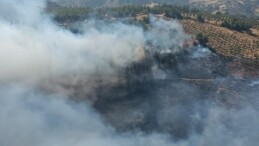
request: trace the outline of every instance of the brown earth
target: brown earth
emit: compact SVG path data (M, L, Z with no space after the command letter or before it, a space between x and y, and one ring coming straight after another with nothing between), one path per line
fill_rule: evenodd
M181 20L180 22L183 26L184 30L189 34L196 35L200 33L204 35L208 36L209 41L208 45L215 50L216 53L229 57L238 57L250 59L254 59L259 58L259 40L258 36L254 35L250 35L248 34L230 30L219 26L208 23L200 23L196 21L192 20ZM253 32L257 32L259 31L254 29Z

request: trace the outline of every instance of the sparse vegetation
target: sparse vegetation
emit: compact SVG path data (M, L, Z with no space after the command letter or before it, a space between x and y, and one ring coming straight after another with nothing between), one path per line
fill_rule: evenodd
M123 18L127 18L127 23L143 26L144 29L148 29L149 22L148 18L149 14L158 15L167 19L178 19L183 26L185 31L190 34L194 35L197 39L203 46L207 46L214 50L215 52L225 56L252 58L254 59L259 57L259 41L258 37L259 27L259 22L255 19L250 18L243 16L237 16L229 15L221 13L212 14L208 12L202 12L196 9L192 9L187 7L182 7L171 5L165 5L157 5L152 7L146 6L137 6L129 5L121 7L90 8L82 8L60 7L56 7L47 11L51 12L54 16L54 18L57 22L61 23L77 21L86 19L93 16L96 18L100 18L108 20Z
M238 32L222 27L211 24L205 23L199 23L195 21L191 20L182 20L181 23L187 33L197 35L197 36L200 34L204 35L208 37L208 41L207 45L218 53L225 56L233 57L254 58L252 59L258 58L259 50L259 41L258 37L252 36L245 33Z

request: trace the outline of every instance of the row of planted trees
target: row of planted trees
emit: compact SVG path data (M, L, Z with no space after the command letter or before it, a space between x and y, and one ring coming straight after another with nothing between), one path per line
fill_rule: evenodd
M196 9L193 9L185 6L185 7L163 4L165 5L159 5L152 7L146 6L142 6L130 5L119 7L90 8L82 7L81 8L69 7L57 7L53 9L47 9L50 13L54 14L54 19L59 22L74 21L82 20L90 17L101 18L109 16L110 17L120 18L129 17L135 17L139 14L165 14L166 17L177 19L193 19L198 21L202 23L208 21L216 21L220 25L227 28L238 31L247 31L251 28L259 29L259 23L256 19L252 19L244 16L234 16L220 13L212 14L209 12L202 12Z

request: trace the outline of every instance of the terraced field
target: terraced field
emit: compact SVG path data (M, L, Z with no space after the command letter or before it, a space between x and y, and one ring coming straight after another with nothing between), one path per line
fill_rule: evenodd
M180 22L183 26L185 31L190 34L196 35L198 34L202 34L206 36L208 36L208 41L209 39L208 45L215 50L216 53L226 56L231 57L239 57L251 59L255 59L259 58L259 39L257 35L253 36L248 34L230 30L219 26L208 23L200 23L196 21L190 20L181 20Z

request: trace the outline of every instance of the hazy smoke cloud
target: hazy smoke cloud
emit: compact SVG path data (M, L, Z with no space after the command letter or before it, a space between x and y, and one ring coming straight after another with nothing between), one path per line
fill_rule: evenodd
M209 98L205 100L199 89L181 82L176 82L164 85L160 85L147 93L143 92L137 96L138 106L134 106L128 109L126 104L117 104L121 109L109 113L119 123L135 121L145 125L144 121L146 112L151 114L156 121L157 130L146 132L139 129L118 132L111 119L106 119L103 115L94 110L90 101L77 102L69 99L69 97L77 98L81 94L87 98L91 96L96 84L111 83L116 82L115 78L120 78L122 70L132 63L142 61L145 57L145 51L151 51L179 52L184 42L189 37L184 34L180 24L151 18L152 29L146 33L139 27L119 23L105 24L97 28L94 23L88 23L83 34L74 34L55 25L43 12L45 1L17 0L0 0L0 65L1 69L0 76L0 146L68 146L72 145L79 146L87 145L100 146L155 146L222 145L245 145L254 146L258 144L259 135L258 120L258 109L249 103L236 109L229 109ZM191 55L192 60L199 59L211 53L198 48L198 51ZM250 98L257 104L257 87L254 87ZM162 77L157 79L167 79L166 73L161 71ZM180 133L180 140L176 135L170 133ZM80 87L80 94L76 91ZM218 93L225 93L221 89ZM179 98L182 94L186 98ZM97 92L105 92L101 90Z
M79 146L88 145L100 146L109 145L113 146L116 145L124 145L128 146L139 145L169 145L168 137L157 134L146 136L140 134L124 134L120 135L116 133L114 129L108 126L103 123L101 117L96 114L94 110L85 104L69 103L61 98L42 95L42 94L34 90L33 90L10 86L5 88L1 88L0 93L2 95L0 99L1 103L0 111L0 144L3 146L31 146L35 145L40 146L47 146L45 145L54 146L61 145L66 146L75 145Z
M86 80L90 79L98 73L99 78L105 78L104 80L111 76L116 74L116 70L125 66L130 62L139 61L144 57L144 37L141 29L133 26L127 26L119 23L108 26L103 30L99 30L90 25L88 31L82 35L77 35L56 26L43 14L37 11L43 10L37 6L42 4L44 2L31 2L27 0L23 1L11 1L1 1L1 6L7 8L2 10L0 28L1 32L1 50L0 61L2 70L0 74L0 81L15 81L20 80L24 81L33 80L34 83L36 80L40 81L48 79L54 79L61 77L68 79L81 76ZM26 16L30 14L35 16ZM69 82L74 82L70 80Z
M150 49L153 51L166 52L171 52L175 53L180 51L180 49L186 40L190 39L190 36L187 36L184 32L182 26L178 23L176 21L172 23L172 21L165 21L157 18L151 15L150 18L151 27L152 27L146 35L147 41L149 41L151 43L154 50Z

